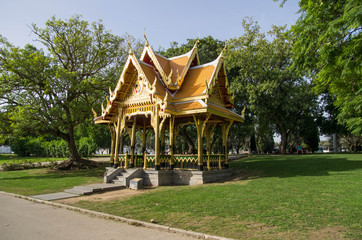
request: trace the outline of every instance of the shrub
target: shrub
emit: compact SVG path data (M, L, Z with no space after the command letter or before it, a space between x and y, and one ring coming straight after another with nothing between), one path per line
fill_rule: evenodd
M26 147L27 139L25 138L15 138L10 141L10 146L13 152L19 156L27 156L30 154L27 151Z
M42 145L45 150L47 156L52 157L67 157L69 156L69 152L67 143L63 140L52 140L54 141L47 142L43 142Z
M29 155L40 157L46 156L46 152L43 146L43 139L41 138L32 138L28 140L25 145L26 146L26 150Z
M84 137L80 139L78 143L78 152L81 157L85 157L87 158L93 155L94 153L97 149L97 145L93 139L86 137Z

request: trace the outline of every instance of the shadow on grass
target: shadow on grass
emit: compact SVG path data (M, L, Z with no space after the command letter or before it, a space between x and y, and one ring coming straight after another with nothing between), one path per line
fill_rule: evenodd
M272 155L268 156L262 156L250 157L246 159L241 159L231 162L231 168L237 171L243 171L250 177L278 177L282 178L300 176L326 176L331 174L328 172L340 172L356 170L362 168L362 161L353 160L339 155L330 156L320 155L299 155L283 156ZM362 155L360 155L362 160Z

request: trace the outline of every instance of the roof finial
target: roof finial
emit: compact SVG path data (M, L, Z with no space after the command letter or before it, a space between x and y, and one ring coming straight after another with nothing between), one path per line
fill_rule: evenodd
M242 116L245 120L245 113L246 107L245 105L241 113Z
M132 55L133 54L133 50L129 40L129 35L127 35L127 43L130 49L129 54Z
M200 39L200 33L197 34L199 35L195 43L194 48L196 48L198 43L199 43Z
M205 84L206 90L205 94L208 95L209 95L209 88L207 79L205 76Z
M199 35L195 42L193 49L196 48L197 48L197 44L199 43L200 39L200 33L197 34Z
M147 46L149 46L149 43L145 33L145 27L143 33L143 34L146 41L145 44Z
M222 51L222 54L224 54L226 50L228 42L227 41L226 39L225 41L225 45Z
M95 119L96 117L97 119L97 114L93 108L91 109L92 111Z

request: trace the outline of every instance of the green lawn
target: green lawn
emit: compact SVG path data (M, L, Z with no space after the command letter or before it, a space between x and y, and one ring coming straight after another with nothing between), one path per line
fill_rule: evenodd
M33 195L50 193L62 191L63 190L75 186L103 182L104 164L98 168L87 170L58 171L54 170L50 170L45 168L37 169L22 170L18 171L0 172L0 191L4 191L24 195Z
M193 186L160 187L142 195L136 196L124 201L92 202L85 201L79 202L77 206L130 218L146 221L154 219L160 224L227 237L242 239L361 239L362 187L362 155L350 154L318 155L258 156L246 158L231 162L231 167L240 173L247 175L247 179L228 182Z
M0 154L0 165L5 163L9 164L10 163L32 163L41 162L60 161L68 159L66 158L60 158L42 157L28 157L30 156L24 157L18 157L17 155L13 154Z

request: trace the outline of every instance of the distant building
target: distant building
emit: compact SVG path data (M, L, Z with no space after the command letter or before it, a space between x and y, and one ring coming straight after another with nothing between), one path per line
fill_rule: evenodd
M0 154L10 154L14 152L11 151L11 147L9 146L2 145L1 147L0 145Z

